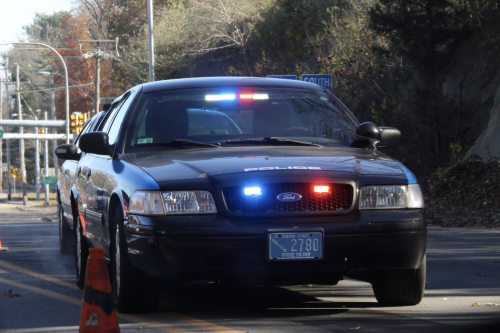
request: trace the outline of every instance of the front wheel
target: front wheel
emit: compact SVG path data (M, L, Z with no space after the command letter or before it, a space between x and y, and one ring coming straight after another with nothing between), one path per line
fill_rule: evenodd
M67 225L63 214L63 210L61 204L58 204L59 230L59 238L60 252L63 254L67 254L71 252L71 240L70 229Z
M418 269L396 269L384 270L377 272L372 282L373 291L378 302L383 305L390 306L409 306L419 304L422 300L425 288L426 272L426 256L424 255Z
M83 291L85 284L85 280L87 261L89 254L89 248L83 236L83 230L78 212L75 222L75 229L74 227L76 243L75 244L75 266L76 278L77 286Z
M124 313L153 311L158 307L159 299L159 291L155 282L145 273L139 271L132 266L128 257L127 245L125 240L123 214L121 208L117 207L114 213L114 220L111 238L111 246L110 250L111 256L111 277L112 289L115 296L117 311Z

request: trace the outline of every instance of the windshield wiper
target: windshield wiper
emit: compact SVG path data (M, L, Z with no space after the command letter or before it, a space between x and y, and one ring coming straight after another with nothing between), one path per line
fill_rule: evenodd
M219 143L208 143L198 142L190 140L184 139L176 139L168 142L144 143L138 145L135 147L152 146L169 146L174 147L193 146L210 147L221 148Z
M323 146L312 142L306 141L293 140L281 137L265 137L263 138L237 139L233 140L227 140L225 144L268 144L275 145L304 146L308 146L323 147Z

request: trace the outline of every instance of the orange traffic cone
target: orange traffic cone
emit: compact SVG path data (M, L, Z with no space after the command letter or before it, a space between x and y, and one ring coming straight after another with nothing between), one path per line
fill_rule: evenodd
M83 301L81 315L79 332L120 332L117 317L114 300L111 291L111 286L105 259L103 255L103 248L90 248L87 265Z
M0 241L0 251L8 251L8 248L6 247L2 247L1 244L1 239Z

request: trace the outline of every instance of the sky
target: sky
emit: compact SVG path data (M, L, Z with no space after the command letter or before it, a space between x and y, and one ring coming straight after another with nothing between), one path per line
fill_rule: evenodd
M17 41L19 38L23 38L23 31L22 27L32 22L35 16L35 13L42 13L51 14L58 11L65 10L70 10L72 6L72 0L0 0L0 8L2 8L0 18L0 43ZM0 52L5 51L9 46L0 46Z

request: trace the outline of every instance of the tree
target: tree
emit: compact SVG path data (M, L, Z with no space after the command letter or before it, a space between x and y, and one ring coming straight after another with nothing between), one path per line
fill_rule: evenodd
M400 55L404 61L409 61L418 72L420 78L421 86L417 91L421 92L420 101L426 101L417 104L423 109L419 112L422 119L432 119L432 134L434 142L434 155L439 166L442 156L442 132L441 122L447 118L447 103L442 102L440 86L441 70L446 67L450 58L450 50L453 43L462 39L470 33L466 18L467 11L456 0L380 0L370 11L371 24L374 31L387 37L391 42L392 51Z

